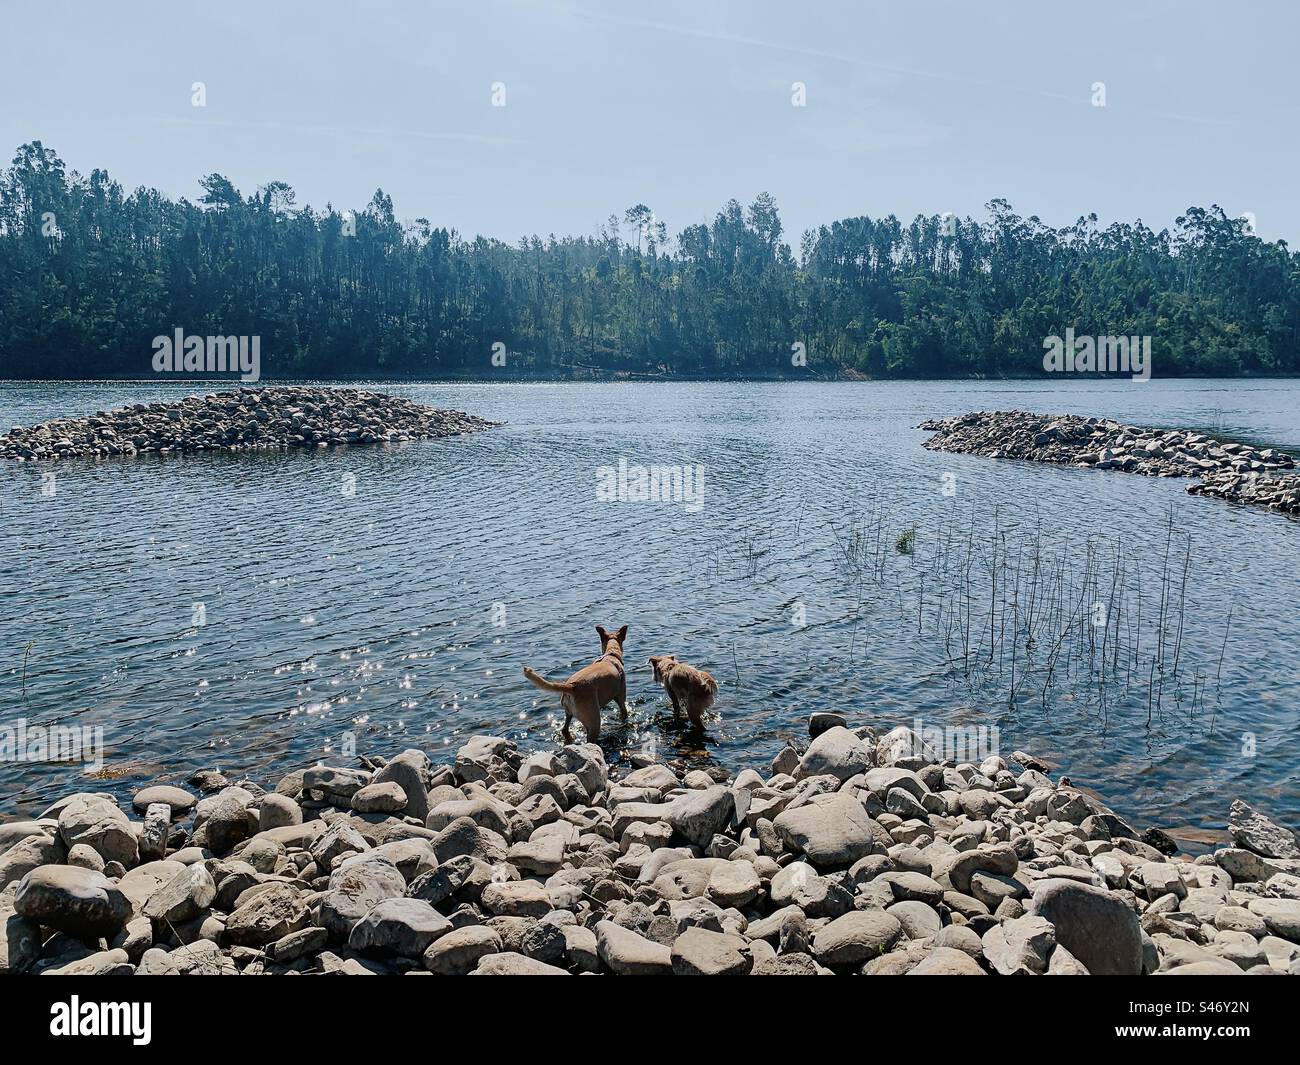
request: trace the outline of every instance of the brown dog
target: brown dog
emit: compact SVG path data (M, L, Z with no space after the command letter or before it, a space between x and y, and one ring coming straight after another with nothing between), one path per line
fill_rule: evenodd
M625 624L616 633L610 633L598 624L595 628L601 640L602 656L595 661L579 670L562 682L547 681L528 666L523 667L524 676L535 686L543 690L559 693L566 714L562 735L565 743L571 743L570 721L576 716L584 728L588 742L596 742L600 733L600 710L611 701L617 702L624 717L627 715L626 684L623 661L623 645L628 628Z
M684 708L690 721L698 727L702 726L702 716L712 706L719 686L709 673L680 661L673 655L651 656L647 661L652 667L654 680L662 685L672 701L675 714L679 716Z

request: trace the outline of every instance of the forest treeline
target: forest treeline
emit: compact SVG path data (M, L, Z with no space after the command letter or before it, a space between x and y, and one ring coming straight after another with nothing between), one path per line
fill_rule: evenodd
M804 233L796 251L786 242L776 203L765 193L747 207L729 200L710 224L689 225L674 237L643 203L611 217L596 235L499 240L461 235L423 218L403 222L381 189L363 210L300 207L292 187L276 181L244 194L218 173L203 178L197 203L141 187L128 194L101 169L80 176L38 141L20 147L11 167L0 171L0 377L83 378L150 375L153 337L180 329L191 335L260 336L263 376L563 377L622 374L705 377L1041 375L1044 338L1073 327L1079 334L1151 335L1155 376L1300 373L1300 259L1283 242L1265 243L1218 207L1188 209L1169 230L1119 222L1101 229L1092 215L1054 229L994 199L984 221L946 216L847 218Z

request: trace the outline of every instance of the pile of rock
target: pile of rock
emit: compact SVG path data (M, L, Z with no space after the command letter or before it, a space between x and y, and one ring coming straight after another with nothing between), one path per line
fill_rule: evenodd
M1300 973L1300 850L1295 835L1239 801L1231 805L1231 845L1192 860L1171 860L1172 842L1158 831L1142 838L1120 817L1067 783L992 756L977 765L939 762L905 727L881 736L820 713L807 749L783 748L765 775L749 768L735 776L650 763L613 781L599 747L588 743L524 755L505 738L475 737L448 763L434 764L418 749L364 768L317 766L285 775L271 792L211 769L189 779L190 790L160 784L135 793L133 819L106 794L71 794L31 821L0 825L0 972L58 973L817 974L999 974ZM1017 751L1014 763L1038 765Z
M451 436L493 427L498 424L457 411L436 409L382 393L341 388L277 387L240 389L204 396L193 396L174 403L140 404L83 418L53 420L31 428L15 427L0 439L0 459L53 460L78 457L207 451L251 451L392 443Z
M1223 499L1232 502L1262 506L1292 514L1300 514L1300 476L1266 477L1250 473L1245 474L1228 472L1208 474L1203 481L1189 486L1187 490L1190 494L1205 495Z
M1189 493L1211 495L1235 502L1261 505L1290 513L1300 513L1300 476L1281 473L1296 467L1295 457L1275 449L1257 449L1243 443L1220 440L1189 431L1134 427L1110 420L1067 415L1043 415L1019 411L992 411L924 422L918 428L935 433L923 445L931 450L1125 471L1151 476L1173 477L1194 476L1204 480L1188 488Z

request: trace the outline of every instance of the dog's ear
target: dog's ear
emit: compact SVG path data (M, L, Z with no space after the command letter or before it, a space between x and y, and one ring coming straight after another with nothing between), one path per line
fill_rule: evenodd
M619 643L621 644L625 641L628 630L628 626L625 624L620 628L616 634Z
M596 624L595 628L601 640L602 644L608 639L608 633L602 625Z

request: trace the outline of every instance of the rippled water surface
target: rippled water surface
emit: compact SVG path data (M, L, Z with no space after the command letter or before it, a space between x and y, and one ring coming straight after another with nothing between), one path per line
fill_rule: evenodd
M856 723L997 724L1003 753L1022 747L1050 760L1142 824L1211 829L1223 825L1230 798L1241 794L1294 824L1299 820L1300 523L1184 494L1185 482L928 453L918 421L977 409L1014 408L1108 415L1147 425L1194 427L1300 450L1300 382L1159 382L1052 385L958 382L869 384L383 385L389 391L505 421L505 428L453 440L374 449L68 462L56 467L53 496L39 466L6 463L0 477L0 722L103 726L105 770L91 782L72 764L0 762L0 814L30 813L73 788L129 790L211 765L272 784L277 772L345 751L386 755L413 744L435 753L481 731L547 744L557 737L556 704L521 678L523 663L560 677L598 652L594 624L628 624L630 722L607 709L602 740L612 758L653 743L662 756L715 761L730 768L768 760L816 709L842 710ZM1045 687L1049 648L1017 641L1035 553L1063 581L1095 557L1107 579L1119 568L1135 593L1100 672L1096 657L1059 658ZM208 390L142 384L0 384L0 427ZM722 683L718 719L701 738L679 728L642 664L648 654L675 652L712 671ZM628 463L703 466L703 506L598 501L596 469ZM1164 629L1168 643L1160 673L1148 667ZM1046 575L1035 592L1040 606L1053 595ZM914 528L911 554L897 550L898 537Z

